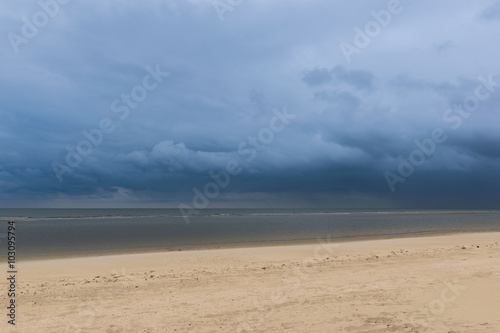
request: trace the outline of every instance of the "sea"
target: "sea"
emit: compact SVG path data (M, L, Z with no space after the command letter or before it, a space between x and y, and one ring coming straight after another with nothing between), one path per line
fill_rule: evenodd
M0 241L6 241L8 221L15 221L16 249L18 257L62 255L75 255L87 253L109 253L169 251L210 248L252 246L324 241L341 241L354 239L390 238L437 234L472 232L500 231L500 210L455 210L335 209L203 209L186 220L177 209L132 209L0 209Z

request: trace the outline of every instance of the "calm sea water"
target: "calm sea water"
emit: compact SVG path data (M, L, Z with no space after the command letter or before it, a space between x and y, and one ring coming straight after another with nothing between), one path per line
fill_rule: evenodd
M47 254L92 251L152 250L161 249L177 250L182 248L211 247L230 245L303 241L329 238L338 239L365 237L388 237L392 236L475 231L500 231L500 210L451 210L359 210L291 209L208 209L200 211L200 215L192 216L188 225L177 209L0 209L0 221L15 220L16 224L18 254ZM0 235L5 234L7 229L7 222L2 222Z

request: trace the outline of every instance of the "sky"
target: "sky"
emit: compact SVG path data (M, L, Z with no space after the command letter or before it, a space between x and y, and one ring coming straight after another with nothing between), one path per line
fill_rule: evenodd
M64 0L18 1L0 1L0 207L147 207L197 209L223 207L432 208L500 208L500 61L500 1L437 1L215 0L124 0L88 1Z

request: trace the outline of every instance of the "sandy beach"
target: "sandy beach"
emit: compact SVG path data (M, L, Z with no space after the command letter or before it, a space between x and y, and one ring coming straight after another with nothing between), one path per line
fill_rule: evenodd
M7 324L7 295L3 291L0 298L4 313L1 328L2 332L229 332L453 332L500 332L500 233L474 233L397 239L335 242L327 238L319 240L316 244L120 255L40 260L21 260L18 265L16 308L16 327ZM8 289L4 278L1 290Z

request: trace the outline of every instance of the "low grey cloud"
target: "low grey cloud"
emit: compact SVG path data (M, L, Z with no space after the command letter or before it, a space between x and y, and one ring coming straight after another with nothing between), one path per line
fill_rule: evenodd
M314 100L321 100L330 103L337 103L343 105L348 108L352 111L355 111L358 106L359 108L360 102L359 98L348 92L344 91L322 90L314 93Z
M310 86L315 86L320 85L331 82L333 80L333 76L330 69L325 68L317 68L306 72L303 77L304 82L305 82Z
M328 83L335 85L345 83L358 89L372 89L374 75L367 70L347 70L344 66L340 65L330 69L324 68L317 68L305 72L303 79L309 86L316 86Z
M500 2L497 1L483 10L480 16L482 19L491 20L496 20L500 19Z

